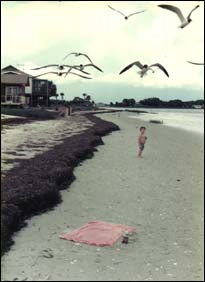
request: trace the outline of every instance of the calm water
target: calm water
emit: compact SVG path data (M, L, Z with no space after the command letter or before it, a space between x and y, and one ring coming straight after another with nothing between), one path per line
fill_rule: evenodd
M144 109L150 113L146 114L130 114L129 118L134 118L141 119L147 121L151 119L163 120L164 125L180 128L184 129L185 130L197 132L203 134L204 134L204 110L202 109L195 109L197 110L191 109Z

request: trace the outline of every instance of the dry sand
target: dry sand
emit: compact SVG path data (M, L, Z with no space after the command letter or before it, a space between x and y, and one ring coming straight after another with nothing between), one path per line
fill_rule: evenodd
M35 217L28 221L28 227L22 230L14 237L15 243L10 251L2 259L2 281L12 281L13 279L33 281L165 281L203 281L203 253L204 219L203 196L204 192L203 183L203 136L181 130L143 122L147 127L148 140L144 153L144 158L139 160L136 156L136 139L137 131L136 127L142 125L142 121L128 119L128 113L115 114L101 114L102 118L113 122L119 125L121 130L103 138L105 146L99 146L94 158L85 161L74 172L77 179L72 183L68 190L62 192L63 203L48 213ZM99 248L92 246L78 244L58 239L59 235L77 228L89 221L96 219L133 226L137 228L137 234L130 239L129 245L118 243L112 247Z
M83 116L78 115L74 115L68 117L54 120L38 121L34 121L31 123L21 124L13 126L9 125L4 126L3 130L1 133L1 162L2 166L1 169L5 172L13 167L18 165L18 159L29 159L34 157L37 155L49 150L49 149L62 142L66 138L74 135L79 134L83 131L92 126L92 122ZM10 116L3 115L1 119L10 118Z

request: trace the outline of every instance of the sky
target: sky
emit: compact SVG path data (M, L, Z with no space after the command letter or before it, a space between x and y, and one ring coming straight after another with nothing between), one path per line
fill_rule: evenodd
M103 69L103 73L91 68L85 69L91 73L92 80L86 80L70 74L65 78L50 74L40 77L51 80L57 85L58 93L64 92L65 99L69 100L76 96L80 96L84 93L90 95L95 102L110 102L120 101L124 98L133 98L137 101L150 97L158 97L163 100L179 99L186 100L204 99L204 66L191 65L186 61L204 62L204 1L198 1L59 1L1 1L1 40L2 44L1 55L2 67L12 65L32 75L37 75L45 72L46 69L32 72L31 68L50 64L61 64L65 55L71 52L87 53L94 63ZM169 78L157 68L155 73L149 72L147 76L140 78L137 67L134 67L121 75L118 74L124 67L135 61L139 61L143 64L161 63L167 70L170 76ZM177 5L186 17L197 4L201 5L192 15L192 22L183 29L178 28L181 23L175 14L156 5L163 4ZM131 17L126 21L121 15L107 7L107 4L127 14L146 9L145 12ZM87 58L71 56L63 62L69 64L87 64ZM55 68L47 70L55 71Z

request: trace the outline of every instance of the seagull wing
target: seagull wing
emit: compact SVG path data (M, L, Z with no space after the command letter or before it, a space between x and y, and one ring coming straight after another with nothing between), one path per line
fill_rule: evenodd
M129 69L135 65L141 69L143 69L143 65L138 61L135 61L137 62L134 62L125 67L119 74L121 74Z
M69 73L75 75L76 75L83 78L88 79L93 79L91 77L87 77L76 73L70 71Z
M93 63L89 56L87 54L79 53L79 56L83 56L87 58L90 62L91 63Z
M148 67L158 67L160 69L169 77L169 75L167 71L161 64L157 63L155 64L153 64Z
M132 16L133 15L145 12L147 10L141 10L143 11L139 11L131 14L127 16L128 18Z
M74 52L72 52L68 54L62 59L64 60L69 56L71 55L82 56L86 57L90 62L90 63L94 63L92 61L87 54Z
M89 67L89 66L93 67L102 72L103 72L100 68L93 64L87 64L83 66L85 67Z
M66 71L68 72L65 73L67 73L73 69L77 70L85 74L86 74L90 75L91 74L83 70L81 70L79 65L77 66L64 65L64 67L68 67L70 69Z
M60 66L56 64L50 64L52 65L48 65L36 68L30 70L38 70L44 68L50 67L54 67L58 66L56 67Z
M161 8L169 10L177 14L177 15L182 23L184 23L186 20L181 11L178 7L170 5L158 5L158 7L162 7Z
M72 52L68 54L62 59L65 60L68 56L73 55L77 55L79 53L73 52Z
M189 61L186 62L196 65L204 65L204 63L197 63Z
M73 68L85 74L89 75L91 74L87 72L78 68Z
M191 15L193 11L200 7L200 5L197 5L196 7L192 9L187 18L188 19L190 19Z
M113 8L109 5L108 6L109 8L119 13L125 17L126 15L120 11Z
M60 73L56 72L48 72L35 76L34 77L34 78L42 76L48 74L57 74L58 75Z

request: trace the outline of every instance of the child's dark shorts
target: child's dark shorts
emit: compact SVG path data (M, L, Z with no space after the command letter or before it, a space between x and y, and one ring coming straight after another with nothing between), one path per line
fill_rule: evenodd
M140 150L143 151L145 146L144 144L140 144L139 147Z

